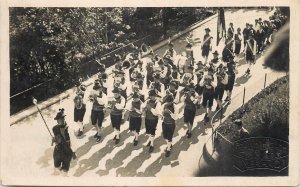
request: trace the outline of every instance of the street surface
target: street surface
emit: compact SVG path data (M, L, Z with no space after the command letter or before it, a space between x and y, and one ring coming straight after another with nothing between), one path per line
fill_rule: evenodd
M183 118L178 119L173 141L173 147L170 158L166 158L164 151L166 147L166 143L162 136L161 121L158 125L157 134L154 144L155 148L153 153L149 154L148 149L145 145L147 140L143 123L138 145L133 147L133 135L128 129L128 121L121 126L121 141L117 146L113 140L113 130L110 124L110 117L106 118L103 124L101 143L96 144L94 136L96 131L90 124L90 103L88 106L84 121L85 127L83 136L79 138L75 138L72 143L77 147L76 153L78 158L72 161L68 177L97 177L102 176L117 177L115 176L128 177L138 176L143 177L160 177L164 176L173 177L177 176L184 177L190 177L194 176L198 169L198 161L201 156L203 146L211 134L211 127L203 125L204 112L201 108L197 113L193 129L192 138L188 139L185 135L187 128L183 123ZM6 169L8 175L23 178L35 176L38 177L58 177L53 174L53 161L52 157L53 149L51 145L51 138L47 131L40 115L37 113L9 127L7 143L9 148L6 154L8 156L6 162L8 166L13 166ZM241 55L238 65L238 72L235 86L233 90L233 98L243 92L244 87L246 87L246 98L252 96L263 88L265 73L268 73L267 81L267 85L286 74L282 73L277 73L263 66L263 56L258 56L258 60L252 69L252 73L250 77L244 77L243 75L247 68L243 55ZM225 12L226 26L231 22L234 24L234 28L240 27L243 31L246 22L254 23L254 19L261 17L263 20L268 18L271 13L259 10L235 10ZM73 95L59 103L53 105L41 111L50 129L57 123L53 119L55 116L58 108L65 108L66 120L70 127L69 131L71 135L74 129L73 116ZM203 38L205 28L208 27L212 30L210 34L214 37L213 45L216 45L216 34L217 18L216 18L195 29L190 34L194 41L193 48L196 61L201 60L200 42ZM185 36L174 41L174 47L179 55L185 48ZM238 99L233 99L231 109L225 112L229 114L242 104L242 100ZM167 48L166 46L159 49L156 53L162 55ZM112 86L113 77L109 77L108 82ZM89 86L85 95L87 95L93 86ZM217 48L221 54L222 45ZM217 49L214 46L213 51Z

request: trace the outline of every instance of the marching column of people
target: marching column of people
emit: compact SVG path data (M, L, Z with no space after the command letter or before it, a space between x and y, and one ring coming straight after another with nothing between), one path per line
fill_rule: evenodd
M128 113L129 125L128 129L133 133L133 145L138 146L139 138L143 124L145 128L145 134L149 137L146 144L149 148L149 153L153 152L155 147L154 140L157 135L157 129L161 123L162 136L166 141L165 157L169 157L171 153L173 136L177 126L177 120L183 117L187 130L185 136L191 138L195 119L198 110L204 110L204 125L209 122L213 112L214 100L217 111L223 107L223 101L230 102L236 76L236 59L241 53L245 53L245 59L248 64L248 68L245 74L250 74L250 68L255 63L257 54L261 53L273 41L272 36L286 21L287 18L276 13L268 20L256 19L254 29L252 24L248 23L241 33L241 28L235 29L233 23L230 24L221 57L216 49L212 54L213 58L209 59L209 54L212 49L212 39L209 28L205 28L205 33L201 47L201 54L203 61L196 62L194 55L196 47L189 40L184 51L177 53L172 42L168 43L168 48L162 57L150 51L142 51L150 47L144 45L140 51L134 47L133 52L128 54L123 58L117 54L115 58L115 66L112 74L114 81L113 85L108 85L105 65L100 66L98 77L94 82L93 89L89 95L89 102L85 104L84 97L86 89L81 79L78 84L74 100L74 122L78 129L77 137L84 135L84 126L83 121L86 112L87 104L91 104L91 123L96 129L95 139L98 144L101 139L101 127L107 112L109 112L111 125L114 130L115 145L121 141L120 133L122 125L125 121L125 114ZM68 171L72 155L76 157L71 147L68 131L64 117L63 108L55 118L59 122L53 129L55 137L53 141L56 145L54 153L54 164L56 168L61 167L64 171ZM142 57L149 52L147 59ZM223 98L226 91L225 101ZM179 112L183 108L183 113Z

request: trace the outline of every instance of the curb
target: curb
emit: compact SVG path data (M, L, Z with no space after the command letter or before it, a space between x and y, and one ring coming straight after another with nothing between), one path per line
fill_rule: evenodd
M40 110L47 108L52 105L58 103L62 98L62 100L67 98L71 96L71 94L75 92L75 87L65 91L64 92L46 100L45 102L39 103L39 106ZM15 114L11 116L10 117L10 126L11 126L34 114L38 112L35 106L31 106L31 107L26 108ZM177 34L173 35L170 39L172 41L177 39L183 35L195 29L208 22L217 17L217 14L215 14L211 16L202 21L197 22L192 25L186 29L177 33ZM168 44L169 39L165 39L157 44L152 46L152 48L154 51ZM93 75L89 79L84 82L83 82L87 87L92 85L97 75L97 74ZM107 68L107 74L110 75L112 74L112 70L114 66L110 66L112 67Z

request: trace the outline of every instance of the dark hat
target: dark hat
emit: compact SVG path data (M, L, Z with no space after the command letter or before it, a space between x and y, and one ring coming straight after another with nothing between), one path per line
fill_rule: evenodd
M156 73L154 73L153 76L153 78L158 79L160 78L160 74Z
M172 86L176 87L177 85L178 84L174 81L171 81L169 85Z
M118 88L114 88L112 91L112 93L120 93L120 90Z
M169 41L168 46L172 46L173 48L174 45L171 41L170 43Z
M235 124L239 126L242 126L243 124L241 120L239 119L238 119L234 121L234 125Z
M156 96L156 93L154 89L151 89L148 93L149 96Z
M60 111L57 113L55 118L54 119L54 120L63 119L66 115L64 113L64 109L63 108L58 110Z
M132 98L140 98L140 95L139 94L135 92L132 96Z
M124 75L126 73L122 70L120 70L115 73L119 75Z
M214 70L212 66L211 65L208 69L208 71L213 72Z
M205 28L205 32L206 31L210 32L211 30L209 28Z
M199 61L195 64L200 65L204 65L202 61Z
M211 54L215 55L219 55L218 51L216 50Z
M136 76L137 79L143 79L145 77L139 72Z
M189 42L186 46L186 48L192 48L192 44L190 43Z
M194 83L190 82L192 83L188 84L188 88L190 89L194 89L195 87Z
M240 26L238 29L237 27L237 31L241 31L241 30Z
M159 59L158 63L159 65L163 65L164 64L163 59Z
M164 101L169 102L173 102L174 100L173 94L170 94L166 96L166 100Z

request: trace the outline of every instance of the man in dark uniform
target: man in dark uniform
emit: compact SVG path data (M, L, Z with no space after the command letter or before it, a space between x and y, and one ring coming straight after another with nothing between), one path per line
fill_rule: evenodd
M65 121L65 118L64 109L60 109L56 116L53 120L57 120L57 125L55 125L52 129L54 136L53 140L52 140L55 145L54 151L53 153L54 165L56 169L59 169L63 171L64 171L66 175L69 169L71 160L72 160L72 155L74 159L75 152L74 154L71 148L70 135L69 137L68 127Z
M166 100L166 103L162 105L162 111L163 121L162 125L163 137L167 142L166 155L164 156L168 157L170 156L172 145L172 140L175 129L175 122L178 118L178 110L174 104L173 101L174 101L174 97L171 95L170 94Z
M237 28L237 32L234 36L234 40L235 46L234 52L236 56L239 56L241 48L242 37L241 30L240 28Z
M113 95L114 93L114 98L110 102L111 114L110 112L111 122L112 126L115 132L115 136L114 137L115 143L118 144L120 140L120 126L122 122L123 112L123 110L125 106L125 98L121 96L120 91L120 90L116 88L112 90Z
M99 68L98 78L100 82L101 84L102 82L103 87L102 89L105 94L107 94L107 84L106 86L107 82L108 76L106 72L105 71L106 69L104 64L101 64Z
M103 92L102 87L102 85L96 83L93 88L89 97L90 101L93 103L92 108L91 115L91 119L92 125L96 127L97 131L95 135L94 134L94 138L96 138L96 142L99 143L101 139L100 130L101 132L102 125L104 118L105 108L108 102L107 97L107 95Z
M83 100L82 95L78 94L80 95L76 95L74 99L74 122L77 123L78 129L79 127L78 131L77 136L81 136L83 133L83 128L84 130L83 124L83 120L86 110L86 105L87 104L83 103Z
M227 37L228 39L232 39L234 35L234 32L233 23L230 23L229 26L227 33Z
M183 113L184 119L184 123L187 125L188 129L186 133L187 137L190 138L191 138L192 134L193 133L191 133L197 108L198 99L198 95L195 91L195 87L192 83L188 85L184 91L184 93L180 101L185 103L184 110L184 115Z
M138 143L138 138L141 127L142 119L142 107L143 103L140 99L140 95L138 93L134 93L132 96L132 101L130 101L126 107L129 112L129 130L134 133L134 140L133 142L135 147Z
M225 89L226 93L227 91L227 96L225 100L226 101L231 101L231 97L233 88L235 81L236 74L235 71L236 71L235 69L236 65L235 67L235 61L234 63L233 58L230 63L227 66L228 83Z
M253 32L251 32L249 36L249 39L245 42L247 43L246 46L246 61L248 65L248 70L247 68L246 74L250 74L250 70L251 66L255 63L256 53L256 46L257 46L256 42L253 37Z
M216 72L217 80L217 86L215 88L215 98L217 102L217 106L216 110L217 110L222 107L222 101L225 89L228 83L228 76L223 67L220 67L217 73ZM220 65L222 65L221 63Z
M169 49L167 49L163 55L163 59L164 58L168 55L169 55L171 60L174 62L174 58L178 55L177 54L173 47L174 47L174 44L171 42L169 42L168 47L169 45Z
M233 45L233 41L235 40L231 39L229 40L227 40L226 43L225 47L222 52L222 58L223 62L228 63L229 63L230 59L234 59L234 55L232 47Z
M153 89L151 90L150 90L148 95L149 97L145 102L143 106L143 110L145 111L145 122L146 134L149 135L149 139L147 145L148 146L150 146L149 151L150 153L153 152L154 148L154 139L157 125L158 121L158 117L160 113L160 109L161 105L159 101L156 98L156 93Z
M150 62L146 65L146 73L147 71L146 78L146 82L148 89L149 87L151 82L154 82L153 74L154 72L154 64L152 61Z
M210 29L208 28L205 29L206 34L204 35L203 42L201 47L202 51L202 57L205 58L205 63L206 65L207 61L209 55L209 51L211 51L211 41L212 37L209 35L210 31Z
M200 86L203 87L203 94L202 105L205 109L206 110L204 120L206 124L208 122L210 118L209 116L211 112L211 109L213 105L214 96L215 94L215 90L216 84L215 84L213 75L209 74L208 74L204 76L204 79L200 82Z
M250 32L250 28L249 23L246 23L246 27L244 28L242 33L244 38L244 49L246 45L246 42L249 38Z

